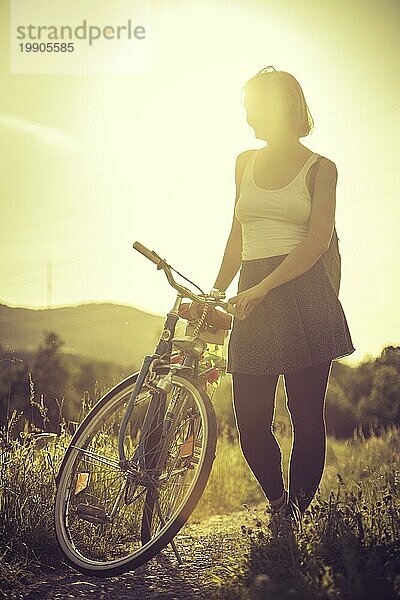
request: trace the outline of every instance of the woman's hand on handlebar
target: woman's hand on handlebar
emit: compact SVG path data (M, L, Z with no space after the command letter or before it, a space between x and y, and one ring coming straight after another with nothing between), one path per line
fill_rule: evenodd
M242 321L245 317L244 312L243 314L241 310L239 307L235 307L230 300L226 301L227 307L227 312L231 314L236 318ZM216 298L217 300L221 300L225 299L226 295L225 292L222 291L216 288L212 288L212 289L209 294L212 297Z
M239 293L235 296L228 299L228 303L234 305L236 310L241 314L243 319L247 318L251 312L258 303L262 301L266 294L265 290L261 288L257 285L254 286Z
M224 291L222 291L217 288L212 288L208 295L218 300L222 300L224 299L226 295Z

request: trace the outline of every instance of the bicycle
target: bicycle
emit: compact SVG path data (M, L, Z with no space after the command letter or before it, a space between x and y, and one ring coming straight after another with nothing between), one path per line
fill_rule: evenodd
M183 560L173 539L188 519L201 497L212 469L217 444L217 420L208 390L210 373L224 375L223 365L217 368L204 359L208 343L222 344L232 325L232 315L242 319L235 307L223 301L226 293L216 291L206 295L200 288L139 242L134 242L133 247L165 272L169 283L178 292L172 309L168 312L164 327L153 354L145 356L140 370L130 375L107 392L90 410L74 434L66 450L56 477L56 490L54 515L56 538L67 562L76 569L86 574L109 577L134 569L151 559L170 543L179 563ZM194 285L202 293L196 294L174 280L172 270ZM188 321L184 337L174 338L176 324L180 316ZM184 298L192 299L192 303L183 303ZM225 312L217 311L220 306Z

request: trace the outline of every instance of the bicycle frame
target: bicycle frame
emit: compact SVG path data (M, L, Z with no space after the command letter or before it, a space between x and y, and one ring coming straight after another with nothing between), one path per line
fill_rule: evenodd
M157 269L163 269L171 286L178 291L173 307L167 314L167 318L156 348L153 354L145 356L119 429L118 440L118 450L121 469L128 469L130 464L125 455L124 442L125 433L134 407L137 396L151 368L153 362L158 359L162 361L163 355L171 355L173 342L180 342L174 338L176 324L179 319L179 309L184 298L189 298L206 306L221 306L228 312L235 314L232 306L225 302L212 296L207 296L206 294L198 295L176 282L172 275L170 266L154 252L150 250L138 242L134 242L133 247L157 265ZM160 393L166 393L163 389L167 390L172 384L172 375L175 370L183 370L188 371L197 378L197 354L191 350L191 346L196 338L194 336L192 341L185 344L185 357L183 365L170 365L168 360L168 372L167 377L158 381L157 385L160 389ZM133 458L139 463L141 469L145 469L144 450L144 444L154 418L160 407L159 394L154 392L145 415L142 432L140 436L138 447L135 451ZM163 441L166 437L172 420L168 419L165 423L163 413Z
M125 455L124 442L125 433L138 395L147 375L152 367L152 363L157 360L162 361L163 356L171 355L173 342L179 342L180 338L174 338L176 324L179 319L179 308L184 297L182 294L178 293L172 309L168 312L166 320L154 354L145 356L120 426L118 437L118 446L120 466L126 469L130 464ZM190 345L186 343L187 347L183 364L172 365L168 363L168 372L165 378L158 381L156 385L159 389L159 393L153 393L145 415L138 446L131 460L136 461L141 469L145 470L144 445L157 411L161 412L163 427L160 444L166 439L172 420L174 407L169 407L170 414L168 419L161 409L166 407L160 401L160 396L167 393L167 389L172 385L173 371L184 371L190 373L196 380L198 373L198 365L197 354L190 351Z

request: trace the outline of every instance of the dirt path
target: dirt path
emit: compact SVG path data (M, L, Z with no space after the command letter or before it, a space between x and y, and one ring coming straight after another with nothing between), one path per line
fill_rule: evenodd
M179 564L170 545L157 556L134 571L115 577L106 579L92 578L77 573L70 569L59 575L53 575L22 590L16 591L9 595L10 600L72 600L78 598L101 600L148 600L158 598L168 600L197 598L207 600L218 597L219 591L228 583L232 585L244 562L250 546L249 537L241 533L241 525L252 527L252 520L245 509L234 513L214 516L199 523L190 520L174 538L184 561L182 565Z

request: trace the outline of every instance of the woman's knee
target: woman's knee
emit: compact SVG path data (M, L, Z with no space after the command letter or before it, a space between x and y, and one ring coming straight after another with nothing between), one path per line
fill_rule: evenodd
M232 375L233 387L233 403L235 415L238 425L242 424L245 426L250 423L257 423L268 426L272 423L274 409L276 385L277 381L279 375L250 375L238 373Z
M326 393L331 367L331 361L327 361L299 372L284 374L287 404L288 409L293 419L307 418L313 420L319 420L324 417L325 401Z

